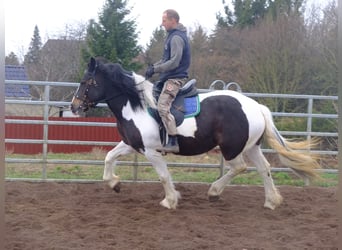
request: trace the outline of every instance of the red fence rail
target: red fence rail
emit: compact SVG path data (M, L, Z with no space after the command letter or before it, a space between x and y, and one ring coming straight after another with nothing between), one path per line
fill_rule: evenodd
M116 127L88 126L55 125L49 125L48 130L48 140L65 140L88 141L92 141L113 142L113 147L115 142L121 141L120 136ZM43 124L25 124L7 123L5 126L5 139L24 139L43 140ZM22 143L6 143L5 145L7 150L14 153L23 154L37 154L42 153L43 146L42 144ZM95 147L92 145L81 145L59 144L48 144L48 152L61 153L89 152ZM116 123L115 117L102 118L104 117L75 118L57 117L50 117L48 121L63 121L86 122ZM43 117L32 117L10 116L6 116L6 119L31 120L39 120L43 121ZM109 150L113 148L112 146L101 146L104 150Z

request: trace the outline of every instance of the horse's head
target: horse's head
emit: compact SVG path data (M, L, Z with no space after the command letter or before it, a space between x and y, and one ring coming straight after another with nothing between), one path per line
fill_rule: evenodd
M146 78L137 75L130 71L125 70L119 63L111 63L104 59L97 59L91 58L88 64L88 69L84 75L79 87L75 93L71 105L71 109L73 113L77 113L79 111L87 111L89 108L94 107L101 101L105 101L113 112L114 114L113 108L125 105L129 102L133 110L143 107L146 102L152 107L156 106L152 95L152 84L144 79Z
M84 75L79 87L76 91L72 100L71 107L72 113L76 113L81 110L82 111L87 111L90 107L95 107L97 103L105 98L105 93L104 84L100 82L102 77L98 76L99 67L99 63L93 58L91 58L88 64L88 68Z

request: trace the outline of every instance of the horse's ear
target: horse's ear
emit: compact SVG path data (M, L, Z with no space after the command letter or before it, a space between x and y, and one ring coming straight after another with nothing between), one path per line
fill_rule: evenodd
M91 57L90 60L90 62L88 64L88 71L90 72L94 72L95 70L96 65L96 61L95 58Z

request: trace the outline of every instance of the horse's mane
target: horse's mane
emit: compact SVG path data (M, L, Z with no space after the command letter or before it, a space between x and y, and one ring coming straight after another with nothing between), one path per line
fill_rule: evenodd
M127 96L131 104L133 110L136 110L138 108L145 108L148 106L156 108L155 100L154 100L152 92L153 85L143 77L134 73L135 72L125 70L120 64L114 63L108 63L104 65L106 74L109 80L112 84L114 88L118 88L120 92Z
M133 73L133 77L135 81L136 85L136 87L141 95L140 94L141 100L142 100L144 105L153 108L157 108L156 103L156 101L153 95L153 84L144 78L143 76Z

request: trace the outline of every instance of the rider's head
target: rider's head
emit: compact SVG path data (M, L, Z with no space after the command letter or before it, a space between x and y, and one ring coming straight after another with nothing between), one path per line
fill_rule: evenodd
M174 29L178 26L179 20L179 15L176 11L172 9L168 9L163 12L162 19L162 24L161 24L166 30L167 31Z

